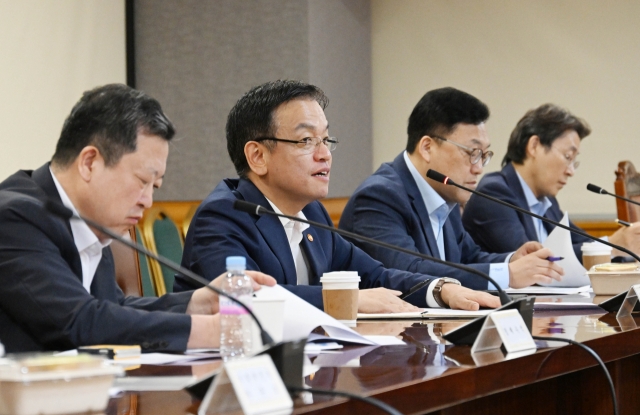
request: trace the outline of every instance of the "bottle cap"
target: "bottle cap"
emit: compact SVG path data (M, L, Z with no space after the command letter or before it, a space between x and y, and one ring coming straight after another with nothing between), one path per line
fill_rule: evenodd
M245 269L246 267L246 258L242 256L230 256L226 258L226 268L229 269Z

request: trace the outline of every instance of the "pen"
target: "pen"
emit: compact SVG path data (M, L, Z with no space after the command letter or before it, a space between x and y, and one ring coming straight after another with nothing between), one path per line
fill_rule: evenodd
M551 262L554 262L563 260L565 258L561 257L557 257L550 256L545 259Z
M628 227L632 225L632 224L626 221L618 219L615 219L615 222L622 226L624 226Z
M432 280L424 280L414 286L410 289L408 293L400 297L401 300L403 300L416 292L425 286L429 284Z

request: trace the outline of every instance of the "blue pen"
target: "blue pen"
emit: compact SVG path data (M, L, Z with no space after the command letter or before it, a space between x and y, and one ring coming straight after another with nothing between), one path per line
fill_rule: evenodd
M554 262L563 260L565 258L561 257L555 257L550 256L545 259L551 262Z

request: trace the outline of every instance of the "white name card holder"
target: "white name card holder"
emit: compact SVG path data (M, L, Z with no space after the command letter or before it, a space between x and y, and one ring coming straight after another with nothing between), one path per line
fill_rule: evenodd
M616 316L617 318L630 317L638 300L638 295L640 292L640 284L637 285L633 285L629 290L621 306L620 307Z
M522 317L517 310L511 309L509 310L498 311L488 314L482 327L471 349L471 354L475 353L487 351L499 348L503 345L507 353L521 352L527 350L536 349L535 343Z
M240 411L248 415L269 415L290 414L293 409L293 403L286 388L269 355L261 355L255 357L231 361L224 364L223 370L216 377L203 399L197 415L206 415Z

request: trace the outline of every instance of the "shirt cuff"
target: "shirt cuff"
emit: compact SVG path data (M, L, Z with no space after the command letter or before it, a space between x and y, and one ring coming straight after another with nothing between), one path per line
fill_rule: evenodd
M433 291L436 284L440 279L441 278L437 278L433 280L432 280L427 289L426 298L426 302L428 307L431 308L441 308L436 301L433 295Z
M509 288L509 271L508 262L504 263L494 263L490 264L490 269L489 276L499 284L500 288ZM489 285L489 289L493 288L496 289L491 282Z

